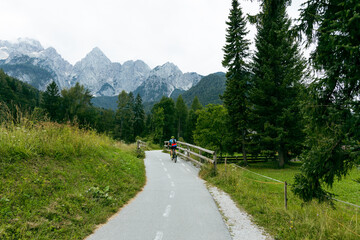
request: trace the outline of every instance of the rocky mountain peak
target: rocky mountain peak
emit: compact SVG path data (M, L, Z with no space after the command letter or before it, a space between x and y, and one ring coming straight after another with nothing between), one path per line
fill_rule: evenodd
M99 49L101 48L95 47L87 54L85 58L83 58L80 62L84 63L84 62L95 65L99 64L103 65L107 65L111 64L110 58L109 60L104 53Z
M97 47L93 48L87 55L73 66L61 57L54 48L50 47L46 49L42 47L39 41L25 38L14 42L4 41L0 41L0 66L7 74L32 85L41 90L45 90L47 86L51 81L55 81L60 89L69 88L79 83L89 90L95 96L114 96L119 94L123 89L127 92L138 92L142 96L144 101L151 100L156 100L164 96L169 96L175 89L186 90L197 83L200 80L201 76L195 73L183 73L174 63L168 62L162 65L152 69L144 62L140 60L132 61L127 61L122 65L119 63L114 63Z
M0 39L0 48L6 49L9 54L16 52L20 52L26 54L32 53L35 52L40 52L44 50L44 49L39 41L33 39L25 38L18 38L17 40L13 41L1 41Z

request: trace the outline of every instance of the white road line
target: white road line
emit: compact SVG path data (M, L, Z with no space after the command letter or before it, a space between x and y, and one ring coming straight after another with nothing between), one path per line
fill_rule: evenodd
M164 167L164 171L167 172L167 168Z
M174 187L175 187L175 183L173 182L171 182L171 186Z
M191 172L190 169L186 168L187 171L190 172Z
M171 205L168 205L165 210L164 215L163 213L163 217L168 217L170 213L171 209Z
M163 167L164 165L163 161L162 163L161 163Z
M185 168L185 164L183 163L182 164Z
M167 174L168 178L171 179L171 175L169 174Z
M156 233L155 239L153 240L162 240L163 236L163 232L159 231Z
M174 198L175 194L174 190L173 192L172 190L169 197L172 198Z

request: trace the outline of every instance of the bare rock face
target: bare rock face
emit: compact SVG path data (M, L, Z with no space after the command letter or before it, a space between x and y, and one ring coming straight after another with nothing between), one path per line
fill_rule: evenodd
M154 101L159 99L163 96L169 97L174 90L187 90L198 83L202 77L196 73L187 73L183 74L179 68L172 63L166 63L151 70L147 64L140 60L134 61L127 61L123 64L111 62L100 49L96 47L81 60L73 66L61 57L53 47L44 49L38 41L31 39L19 39L15 42L5 41L0 41L0 67L9 75L32 85L40 90L44 91L50 82L55 81L60 90L65 88L69 88L73 86L78 82L86 88L95 96L116 96L122 91L138 93L142 96L144 101Z

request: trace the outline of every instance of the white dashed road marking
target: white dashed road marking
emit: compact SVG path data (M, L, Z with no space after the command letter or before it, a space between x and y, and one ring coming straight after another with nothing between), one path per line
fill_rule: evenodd
M174 198L175 194L174 190L173 192L172 190L169 197L172 198Z
M163 232L159 231L156 233L155 239L153 240L162 240L163 236Z
M170 213L171 209L171 205L168 205L165 210L164 215L163 213L163 217L168 217Z

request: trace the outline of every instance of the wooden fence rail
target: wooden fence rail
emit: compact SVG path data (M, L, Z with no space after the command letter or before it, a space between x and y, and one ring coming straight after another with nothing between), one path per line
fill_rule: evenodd
M137 149L140 149L142 147L146 147L146 142L140 141L142 140L137 140Z
M243 157L244 156L218 156L218 160L217 158L218 164L224 163L226 158L227 163L239 163L239 162L244 160ZM266 156L262 156L258 155L258 156L247 155L247 161L254 162L263 162L275 160L277 160L272 157Z
M203 161L206 161L214 165L215 172L216 170L217 160L216 151L214 151L207 149L181 141L177 141L178 146L177 147L178 150L177 154L184 157L189 160L197 164L202 166L203 165ZM164 141L164 147L168 147L168 142L170 141ZM209 155L213 157L211 158L203 155L203 153L207 153ZM192 157L195 156L199 158L200 158L200 162Z

